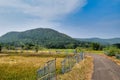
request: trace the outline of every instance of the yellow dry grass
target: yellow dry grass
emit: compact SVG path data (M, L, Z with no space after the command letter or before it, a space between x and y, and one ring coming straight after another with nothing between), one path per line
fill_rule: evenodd
M49 61L47 60L52 60L55 58L49 57L32 57L16 56L3 56L5 57L0 57L0 80L36 80L36 71L45 64L45 62ZM64 58L57 58L57 62L56 66L57 64L57 69L59 70L61 62L63 59Z
M71 71L62 75L60 75L58 76L58 80L91 80L92 75L93 71L93 58L88 56L84 59L86 60L81 61L80 63L75 65Z
M44 64L45 62L53 58L41 58L33 57L29 57L25 58L27 57L17 56L11 56L9 57L2 57L0 60L0 64L4 64L13 65L22 65L27 66L25 65L29 66L27 65L32 66L37 67L37 68Z

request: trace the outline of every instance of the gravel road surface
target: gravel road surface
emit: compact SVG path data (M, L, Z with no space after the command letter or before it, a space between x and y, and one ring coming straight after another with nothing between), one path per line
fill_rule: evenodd
M120 66L119 66L115 63L109 59L106 58L106 57L94 54L92 54L92 56L94 59L94 70L92 78L92 80L120 80Z

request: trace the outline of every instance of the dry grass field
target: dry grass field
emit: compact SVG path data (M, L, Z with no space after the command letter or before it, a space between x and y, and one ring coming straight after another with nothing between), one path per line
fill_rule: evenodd
M36 80L36 72L39 68L43 66L45 62L47 62L49 60L55 59L51 57L41 57L31 56L27 57L23 56L3 56L1 57L0 58L0 80ZM57 58L57 62L56 67L57 65L57 70L59 71L61 60L62 62L63 58Z

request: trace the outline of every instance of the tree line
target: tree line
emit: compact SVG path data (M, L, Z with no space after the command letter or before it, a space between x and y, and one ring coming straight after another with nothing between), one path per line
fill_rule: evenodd
M78 47L84 48L88 48L94 50L103 50L103 49L105 46L98 43L84 42L80 42L68 43L64 43L60 42L59 44L58 42L54 43L56 42L52 43L49 42L49 44L43 45L40 44L36 42L37 43L25 43L19 42L17 43L0 43L0 53L4 47L5 49L10 50L16 50L18 48L22 50L35 50L37 52L40 50L47 48L45 49L74 49Z

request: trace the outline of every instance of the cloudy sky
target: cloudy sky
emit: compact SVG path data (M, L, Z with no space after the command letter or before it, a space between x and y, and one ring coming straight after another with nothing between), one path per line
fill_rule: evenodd
M24 31L29 29L40 28L51 28L59 31L60 32L70 35L71 37L78 38L88 38L92 37L107 38L120 37L120 0L0 0L0 36L1 36L6 33L12 31Z

